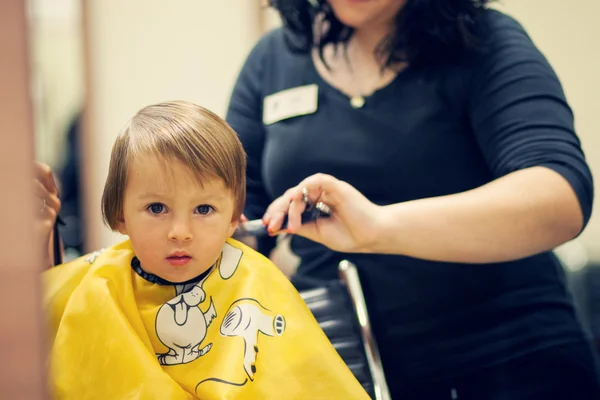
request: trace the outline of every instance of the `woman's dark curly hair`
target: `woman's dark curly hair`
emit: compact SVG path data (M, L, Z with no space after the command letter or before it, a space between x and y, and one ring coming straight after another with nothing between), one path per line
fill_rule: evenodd
M407 0L405 4L396 17L396 27L393 33L379 44L376 54L383 59L386 66L396 62L407 62L412 65L429 65L446 62L459 57L466 52L485 50L486 36L486 25L482 19L486 5L492 0ZM353 29L345 25L338 20L326 0L270 0L270 5L278 11L285 27L291 35L287 35L288 43L296 51L309 51L314 47L318 48L322 58L324 46L331 43L345 43L352 35ZM314 31L324 32L321 37L315 37ZM322 14L324 18L316 18Z

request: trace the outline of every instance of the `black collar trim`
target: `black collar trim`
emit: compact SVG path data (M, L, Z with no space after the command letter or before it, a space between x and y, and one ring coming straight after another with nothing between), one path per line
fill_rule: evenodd
M208 270L196 277L184 282L171 282L160 277L156 275L144 271L138 258L134 257L131 262L131 266L134 271L141 277L145 280L151 283L161 285L167 286L184 285L193 284L197 283L206 277L211 272L212 268L209 268Z

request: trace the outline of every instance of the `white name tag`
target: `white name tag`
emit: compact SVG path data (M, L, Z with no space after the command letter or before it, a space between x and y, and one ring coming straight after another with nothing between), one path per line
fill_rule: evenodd
M318 105L318 86L314 84L287 89L270 95L264 98L263 109L263 124L268 125L286 119L297 116L311 114L317 111Z

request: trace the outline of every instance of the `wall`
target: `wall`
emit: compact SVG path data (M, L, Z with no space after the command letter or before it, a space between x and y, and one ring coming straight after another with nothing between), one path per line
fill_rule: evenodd
M87 109L83 150L86 160L83 166L86 186L86 215L89 249L110 245L120 238L103 227L100 218L100 198L106 176L111 148L115 137L128 119L143 106L160 101L179 99L193 101L224 116L234 81L247 54L260 35L260 9L258 1L220 0L169 1L157 0L94 0L84 2L84 23L88 84Z
M30 0L30 57L31 55L34 110L36 159L51 165L56 172L61 169L64 161L66 133L69 124L81 107L84 86L81 29L80 0Z

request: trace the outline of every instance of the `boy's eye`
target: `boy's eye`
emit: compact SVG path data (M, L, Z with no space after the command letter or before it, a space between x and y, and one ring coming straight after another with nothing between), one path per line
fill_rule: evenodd
M213 209L214 208L209 205L199 205L196 210L200 214L205 215L210 213Z
M154 204L150 204L147 209L152 213L155 214L159 214L164 211L165 207L163 204L157 203L152 203Z

